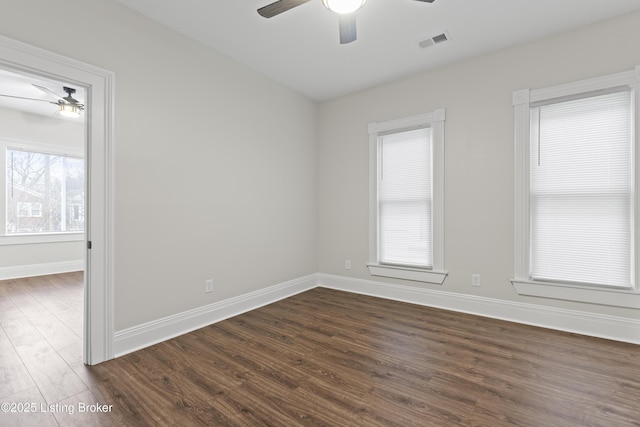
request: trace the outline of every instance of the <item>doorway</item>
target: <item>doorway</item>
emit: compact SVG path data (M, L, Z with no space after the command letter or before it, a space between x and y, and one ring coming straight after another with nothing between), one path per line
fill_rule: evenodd
M84 285L83 273L85 264L84 235L85 213L85 157L86 135L83 108L85 96L83 87L73 88L68 83L19 74L0 68L0 193L0 279L10 279L2 283L0 291L2 307L0 321L7 339L23 360L23 364L38 373L43 367L34 363L33 352L47 353L50 364L57 358L60 365L72 366L83 361ZM65 98L64 90L74 95ZM68 112L64 108L77 108Z
M42 49L0 36L0 68L14 73L48 81L63 81L86 92L85 123L84 127L86 164L85 169L85 232L83 240L85 267L84 281L83 362L92 365L112 358L113 334L113 164L113 116L114 78L113 73Z

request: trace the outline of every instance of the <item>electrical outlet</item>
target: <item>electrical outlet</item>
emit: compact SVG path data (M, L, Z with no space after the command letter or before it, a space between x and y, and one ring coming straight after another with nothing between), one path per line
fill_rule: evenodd
M480 274L472 274L472 278L471 283L472 281L472 286L479 287L480 287Z
M213 281L212 279L208 279L206 280L205 281L205 293L209 293L213 292Z
M346 260L345 263L345 268L346 270L350 270L351 268L351 262L350 260Z

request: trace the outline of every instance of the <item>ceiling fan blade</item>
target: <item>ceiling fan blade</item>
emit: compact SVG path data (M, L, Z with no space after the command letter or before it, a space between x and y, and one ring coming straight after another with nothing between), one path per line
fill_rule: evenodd
M258 9L258 13L262 16L266 18L270 18L286 11L293 8L308 2L309 0L280 0L275 2Z
M69 102L51 90L45 87L39 85L33 84L31 84L35 87L49 95L53 96L54 97L60 102L62 102L68 104Z
M432 3L436 0L417 0L415 1L420 1L430 3Z
M356 24L356 19L355 12L347 15L339 15L339 24L340 40L340 44L345 44L353 42L357 39Z
M16 99L28 100L33 101L47 102L48 103L55 104L57 103L48 100L42 99L32 98L17 96L2 94L0 94L0 96L5 97Z

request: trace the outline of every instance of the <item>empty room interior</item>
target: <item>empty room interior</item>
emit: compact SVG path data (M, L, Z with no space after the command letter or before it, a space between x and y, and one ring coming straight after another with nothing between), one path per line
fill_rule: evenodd
M0 0L0 425L95 425L560 426L640 426L640 154L640 0L515 2L508 0L293 0L156 2L149 0Z

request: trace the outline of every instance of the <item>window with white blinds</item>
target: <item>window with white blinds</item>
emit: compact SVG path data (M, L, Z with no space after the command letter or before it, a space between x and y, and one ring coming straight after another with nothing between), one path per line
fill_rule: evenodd
M447 275L444 264L444 133L445 109L437 109L432 112L394 120L369 124L369 259L367 266L371 275L396 278L442 285Z
M380 137L379 148L380 162L378 178L379 263L399 265L427 268L432 268L433 262L432 215L432 179L431 128L424 128L385 135Z
M640 181L638 174L637 128L640 121L640 65L631 70L537 89L524 89L513 92L515 126L514 141L514 273L511 281L517 294L621 307L640 307L639 265L640 221L637 210Z
M633 220L632 125L632 91L616 89L610 93L598 93L570 99L530 105L530 153L529 160L530 182L530 273L533 280L575 283L628 288L632 286L632 224Z

